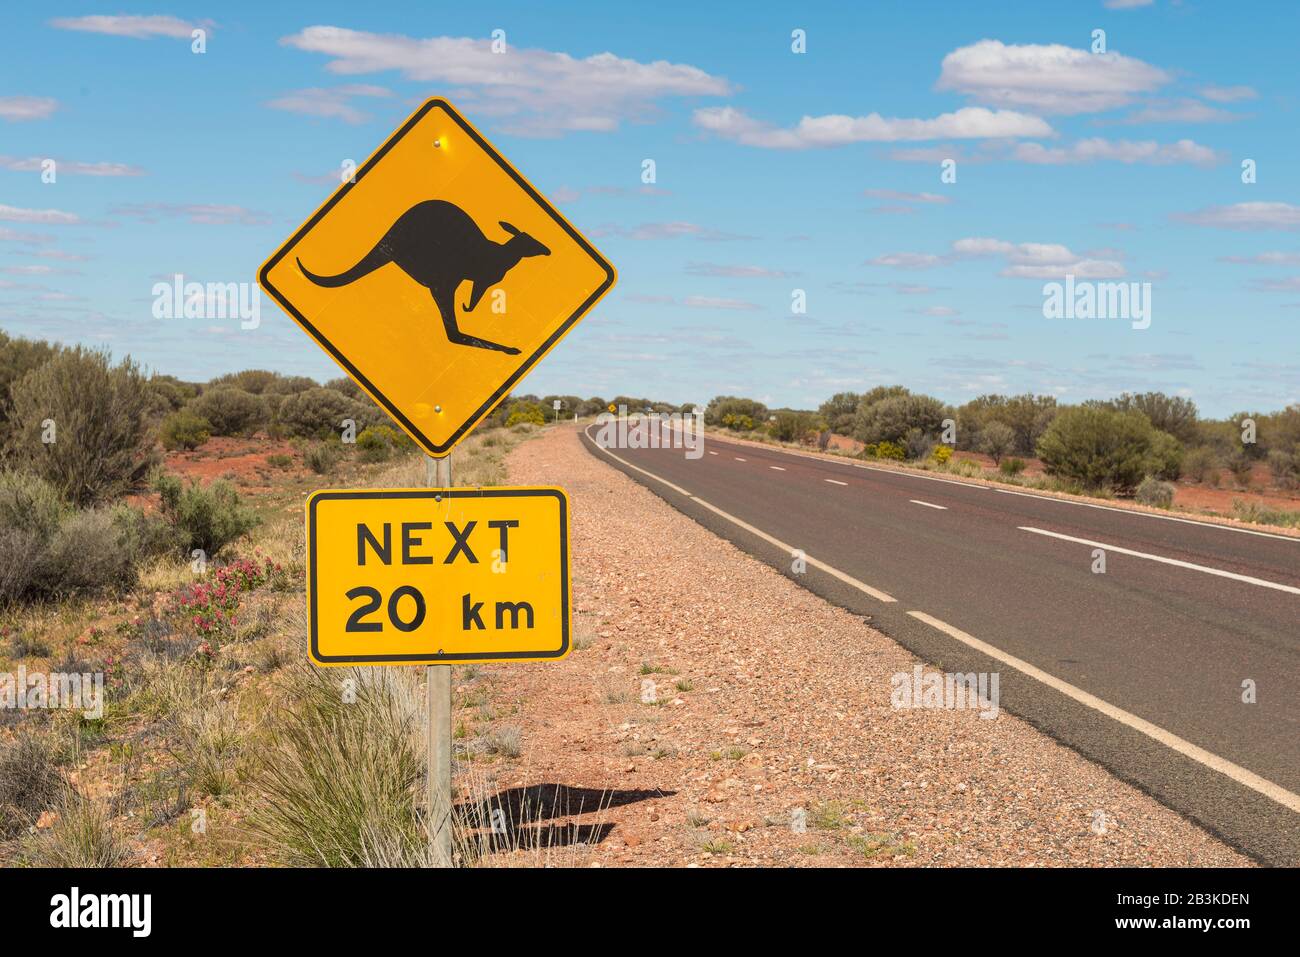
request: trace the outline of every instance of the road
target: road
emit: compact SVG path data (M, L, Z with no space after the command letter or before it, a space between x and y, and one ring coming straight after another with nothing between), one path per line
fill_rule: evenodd
M582 435L588 449L712 530L819 594L853 611L943 671L999 673L1002 706L1139 786L1264 864L1300 865L1300 539L1042 496L707 437L702 458L688 459L682 449L600 449L590 429ZM794 571L794 551L806 555L807 571Z

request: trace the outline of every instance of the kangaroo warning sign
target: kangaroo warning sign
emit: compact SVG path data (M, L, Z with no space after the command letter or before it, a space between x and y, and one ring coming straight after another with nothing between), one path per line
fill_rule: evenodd
M261 268L258 283L431 456L445 456L595 304L617 280L613 266L445 100L429 99L361 165Z
M307 591L310 658L318 665L399 664L442 665L473 662L559 659L570 651L569 505L563 489L548 487L501 487L473 489L371 489L318 491L307 504Z

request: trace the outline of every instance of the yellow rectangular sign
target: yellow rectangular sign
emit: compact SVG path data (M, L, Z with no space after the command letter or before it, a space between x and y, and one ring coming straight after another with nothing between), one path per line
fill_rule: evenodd
M552 487L503 487L469 489L361 489L317 491L307 500L309 656L316 665L440 664L559 659L570 649L569 505L564 490Z

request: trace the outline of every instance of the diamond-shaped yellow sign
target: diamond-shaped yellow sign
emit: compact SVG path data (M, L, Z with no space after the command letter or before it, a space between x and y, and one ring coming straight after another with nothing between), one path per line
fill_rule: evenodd
M612 265L446 101L434 98L423 104L313 215L260 269L259 284L323 349L432 456L445 456L612 287L617 277Z

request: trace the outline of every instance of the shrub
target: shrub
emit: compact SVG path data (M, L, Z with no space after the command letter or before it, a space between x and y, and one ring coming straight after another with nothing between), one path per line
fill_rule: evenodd
M848 392L842 392L834 395L819 407L818 412L827 422L830 430L838 434L849 435L852 431L857 409L862 398L858 393Z
M1152 472L1157 478L1169 481L1175 480L1180 476L1183 453L1183 447L1177 438L1166 432L1157 430L1152 439L1152 457L1153 461Z
M234 487L223 480L214 480L205 488L195 480L186 486L176 475L160 472L155 476L153 487L159 494L162 514L176 531L182 547L187 553L195 549L202 549L208 559L215 557L226 545L242 536L259 524L259 519L242 504Z
M363 461L372 462L384 461L394 454L404 454L414 449L414 444L406 434L388 426L372 426L365 429L358 435L355 443L359 456Z
M996 466L1000 465L1003 457L1012 450L1015 445L1016 439L1015 433L1011 427L1003 422L995 420L987 423L983 428L979 437L979 450L990 456Z
M1218 467L1218 458L1214 450L1209 446L1202 445L1188 450L1183 457L1180 469L1181 477L1194 482L1205 482Z
M259 797L249 821L278 862L291 866L363 867L378 845L415 849L428 843L415 809L418 788L425 771L421 726L422 700L412 682L396 668L353 669L341 675L303 666L286 673L287 692L296 707L276 712L268 727L267 746L258 753L254 781ZM344 703L337 686L341 677L355 681L356 695L352 703Z
M866 444L878 443L884 441L899 444L904 443L910 430L915 429L926 435L938 433L947 411L942 402L930 396L907 394L903 395L892 395L869 404L865 397L857 413L854 436Z
M1155 452L1157 432L1144 415L1135 411L1122 413L1098 406L1078 406L1061 410L1039 442L1038 451L1049 474L1076 481L1089 490L1111 489L1122 494L1130 494L1157 463Z
M547 422L545 410L540 404L529 402L517 402L512 405L505 423L508 428L523 423L537 425L543 425Z
M934 446L934 440L918 428L914 428L908 430L904 440L907 458L913 460L923 460L929 456Z
M217 386L206 391L189 405L190 411L206 420L210 425L212 434L223 436L234 436L249 435L267 423L268 415L266 403L257 395L232 386Z
M1172 506L1175 490L1175 486L1168 482L1162 481L1153 476L1148 476L1138 485L1135 495L1136 501L1142 504L1167 509Z
M756 425L755 421L751 416L743 414L729 412L723 415L720 421L721 424L730 430L738 432L748 431L752 431Z
M0 744L0 839L11 838L34 823L42 811L55 804L62 795L65 783L57 767L57 758L52 741L48 736L21 732L14 740Z
M268 466L281 470L290 468L293 464L293 460L292 456L285 454L272 454L267 456L266 462Z
M38 477L14 472L0 473L0 605L26 600L44 600L76 594L125 589L134 583L138 544L117 517L118 510L78 510L62 502L53 486Z
M1254 464L1249 452L1239 449L1228 458L1226 464L1238 485L1244 488L1249 487Z
M278 374L269 370L251 369L227 374L213 379L209 384L209 390L224 387L231 387L252 394L259 395L267 391L268 387L279 378Z
M886 440L878 443L866 445L863 450L864 456L902 461L906 459L906 449L901 445Z
M775 412L775 420L768 425L768 432L779 441L788 442L808 442L828 427L825 419L816 413L787 410Z
M1171 435L1182 443L1196 442L1199 433L1197 407L1191 400L1181 397L1172 397L1160 392L1149 392L1138 394L1125 393L1107 404L1121 412L1135 410L1144 414L1155 428Z
M351 379L346 377L342 377L328 381L325 387L332 390L339 392L349 398L360 401L367 399L365 394L359 385Z
M212 430L211 424L205 419L189 409L182 409L168 415L163 421L160 428L160 436L163 446L168 450L192 450L201 446L209 440Z
M280 404L277 420L287 435L321 439L340 435L345 419L351 419L359 432L370 424L381 424L384 416L373 405L352 399L337 390L316 387L287 396Z
M129 848L114 827L107 807L92 799L83 797L69 788L58 808L58 817L50 828L36 833L27 849L32 863L40 867L79 868L110 868L124 866L129 856Z
M705 423L712 425L724 425L739 431L743 429L726 421L727 416L733 416L733 422L742 419L748 419L750 423L744 430L751 430L756 422L767 420L768 412L764 404L755 400L733 396L717 396L708 403L705 409ZM629 412L634 408L629 404Z
M315 444L306 450L303 456L305 465L314 473L323 475L330 474L336 466L341 455L338 444L328 441Z
M8 423L12 410L10 391L12 385L21 379L29 372L45 363L59 351L58 347L44 341L12 338L0 330L0 437L7 436L9 432Z
M1006 476L1013 477L1019 475L1026 469L1026 461L1018 457L1002 458L998 465L1000 472Z
M136 485L152 466L152 441L147 422L149 396L146 382L130 359L112 367L107 354L78 347L62 351L24 376L10 389L13 407L10 449L16 463L50 482L67 501L79 505L89 505L121 495ZM54 442L45 442L47 421L52 422Z
M1280 488L1291 489L1300 488L1300 446L1292 450L1274 449L1269 452L1267 459L1269 468L1275 482Z

